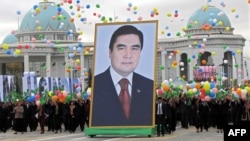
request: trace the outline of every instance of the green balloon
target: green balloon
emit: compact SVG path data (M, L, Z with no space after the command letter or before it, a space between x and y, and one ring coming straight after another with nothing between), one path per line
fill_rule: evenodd
M192 28L192 24L188 24L187 28Z
M198 58L201 58L202 54L200 53L198 53Z
M160 66L160 70L164 70L165 67L162 65Z
M218 78L218 81L222 81L222 77L220 75Z

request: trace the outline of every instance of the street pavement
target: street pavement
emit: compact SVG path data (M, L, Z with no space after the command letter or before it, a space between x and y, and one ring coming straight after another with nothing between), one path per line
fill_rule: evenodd
M0 141L84 141L129 141L139 141L143 140L154 141L161 141L165 140L170 141L223 141L223 133L217 133L215 128L209 128L209 131L204 131L196 134L196 130L194 126L191 126L187 129L177 127L176 131L171 134L167 134L164 136L156 137L158 136L154 135L150 137L146 136L130 135L98 135L92 138L84 135L84 132L80 132L79 127L75 133L63 132L65 131L63 131L56 134L52 132L45 132L45 134L40 134L40 130L38 127L38 130L34 132L29 132L14 134L14 131L10 130L5 133L0 132Z

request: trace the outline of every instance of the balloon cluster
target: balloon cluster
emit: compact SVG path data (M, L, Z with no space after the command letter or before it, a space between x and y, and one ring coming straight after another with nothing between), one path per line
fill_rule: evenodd
M75 94L69 94L67 91L63 90L58 90L54 93L53 91L46 91L41 94L37 93L39 92L34 92L36 93L35 95L33 91L30 96L27 96L26 100L29 102L35 102L37 106L38 105L43 105L47 102L45 101L52 100L54 102L69 103L71 100L85 98L83 99L87 99L91 97L91 88L88 88L87 91L82 94L81 93L81 86L77 84L74 85L77 93Z
M185 91L185 89L183 85L181 84L178 85L174 84L172 79L168 79L170 80L165 80L163 81L158 89L156 89L156 93L158 97L170 98L171 97L178 97L180 92L181 91ZM184 81L183 79L179 78L180 80L178 81Z

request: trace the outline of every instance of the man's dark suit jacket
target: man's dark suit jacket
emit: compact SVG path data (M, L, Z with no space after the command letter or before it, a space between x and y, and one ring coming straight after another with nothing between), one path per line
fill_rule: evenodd
M92 116L91 125L92 127L103 126L153 126L153 85L154 85L153 81L138 74L134 72L132 80L132 96L130 110L130 116L129 120L126 119L118 96L112 80L109 68L106 71L94 77L94 82L92 112Z

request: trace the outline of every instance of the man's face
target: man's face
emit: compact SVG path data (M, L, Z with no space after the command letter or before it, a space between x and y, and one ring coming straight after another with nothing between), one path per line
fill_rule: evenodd
M141 48L141 44L138 36L134 34L126 34L128 35L123 35L119 36L114 44L112 53L110 50L109 55L109 56L111 60L111 64L115 71L119 74L125 77L135 70L138 64L140 56Z

